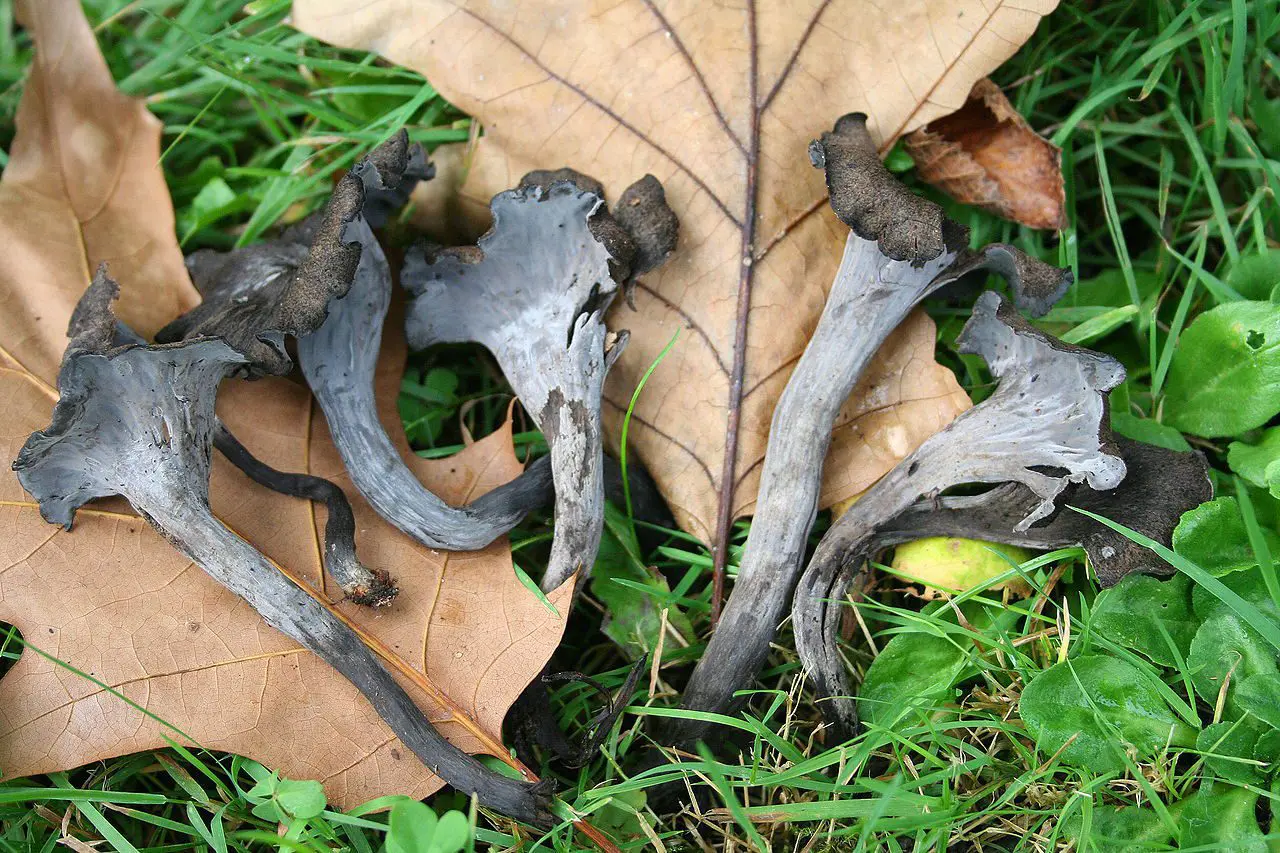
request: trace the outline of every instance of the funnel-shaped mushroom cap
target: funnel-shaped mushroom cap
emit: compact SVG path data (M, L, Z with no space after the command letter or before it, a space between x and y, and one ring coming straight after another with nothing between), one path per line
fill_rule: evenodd
M648 177L632 188L632 227L643 234L640 256L630 232L609 214L597 182L569 170L532 173L515 189L496 195L491 202L493 225L476 246L431 253L422 248L407 257L401 280L412 296L406 319L406 333L411 348L420 349L437 343L475 341L491 350L528 413L547 438L556 488L556 534L544 587L550 589L592 564L599 542L603 510L601 412L602 385L608 368L625 343L625 333L611 337L602 318L638 256L647 263L666 256L674 242L673 214L667 209L657 182Z
M1095 490L1113 490L1125 478L1125 462L1110 439L1106 393L1123 381L1124 369L1112 358L1061 342L1030 326L997 293L987 292L980 297L958 343L962 351L981 355L1000 384L994 393L928 440L891 471L834 523L819 545L796 590L792 612L798 651L820 695L833 697L822 705L825 715L846 732L856 725L856 714L837 642L842 600L852 571L860 569L878 530L909 508L918 498L938 495L950 487L974 483L1021 483L1034 497L1023 506L1024 514L1008 521L1017 533L1054 513L1056 500L1072 483L1082 483Z
M869 552L897 543L930 536L953 536L1000 542L1043 550L1078 545L1084 548L1100 585L1108 588L1130 573L1169 575L1175 570L1150 550L1084 514L1066 508L1081 508L1109 519L1168 546L1181 515L1213 497L1207 463L1199 452L1180 452L1118 437L1114 440L1128 470L1124 479L1115 489L1096 491L1082 485L1074 485L1058 498L1059 510L1050 519L1021 531L1014 528L1037 505L1039 498L1021 484L1008 484L978 495L921 501L880 529Z
M208 449L216 423L214 404L217 386L227 375L246 369L247 359L219 339L207 339L184 345L149 347L130 344L113 347L116 323L109 306L118 293L118 286L101 267L73 314L69 332L72 339L59 373L59 398L49 427L30 436L12 466L24 488L38 499L45 520L71 528L76 509L92 499L120 494L147 505L202 503L207 501L209 459Z

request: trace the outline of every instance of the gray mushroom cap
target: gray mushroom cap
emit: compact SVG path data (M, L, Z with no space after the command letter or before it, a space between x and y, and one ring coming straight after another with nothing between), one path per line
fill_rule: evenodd
M119 289L101 268L72 317L69 345L58 378L59 395L50 426L29 436L13 465L21 485L37 499L45 520L70 527L77 509L91 499L121 494L156 531L218 582L247 601L271 625L319 656L357 686L400 739L428 766L461 791L477 794L483 804L543 827L553 824L547 789L501 776L445 740L354 631L211 514L208 498L217 388L224 377L246 372L250 359L220 339L206 338L168 345L113 344L118 325L109 307Z
M209 447L216 424L212 402L222 378L246 370L249 360L219 339L203 339L186 344L150 347L136 344L114 345L117 324L109 306L118 294L118 286L101 267L70 320L71 339L59 376L59 398L49 427L31 435L12 465L22 486L37 498L44 520L71 528L76 510L91 499L123 494L149 508L208 502ZM206 405L193 405L193 401L208 401Z
M1022 484L1005 484L978 495L922 500L878 529L869 553L891 545L929 536L951 536L993 541L1042 550L1078 545L1084 548L1099 584L1108 588L1130 573L1169 575L1175 570L1151 551L1084 514L1071 511L1068 507L1081 508L1112 520L1165 545L1171 544L1172 533L1183 514L1213 497L1205 457L1197 452L1180 452L1118 437L1113 440L1126 465L1126 477L1115 489L1096 491L1078 483L1066 489L1057 500L1059 507L1053 516L1023 530L1015 528L1037 505L1040 499Z
M1106 394L1125 378L1122 366L1109 357L1063 343L1028 325L997 293L987 291L979 299L959 341L962 351L981 355L1000 384L992 395L938 432L896 466L833 524L821 541L796 590L792 612L798 653L819 694L829 698L821 704L825 715L843 732L852 731L857 719L842 658L837 649L840 606L853 571L861 567L875 533L922 497L933 497L954 486L976 483L1020 483L1032 496L1020 517L1009 519L1013 532L1021 533L1056 510L1055 500L1074 482L1099 492L1119 487L1126 473L1125 463L1109 434Z
M528 174L517 188L496 195L491 202L494 224L476 246L433 252L420 248L407 256L401 280L411 296L406 318L406 334L410 347L418 350L438 343L475 341L489 348L532 419L546 436L556 488L556 530L543 588L553 589L580 571L589 570L598 549L603 521L603 450L600 412L604 375L625 344L627 334L609 335L603 316L630 273L637 246L629 231L608 213L598 182L569 170ZM638 221L654 221L653 234L673 232L655 218L659 208L667 225L675 220L651 178L645 178L634 191L633 228ZM648 258L662 240L642 237ZM656 253L664 258L671 249L660 248Z

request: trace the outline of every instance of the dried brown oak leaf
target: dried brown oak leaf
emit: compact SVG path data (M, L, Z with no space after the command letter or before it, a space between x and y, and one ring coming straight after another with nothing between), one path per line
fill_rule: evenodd
M902 0L887 5L864 0L774 0L733 4L633 0L514 4L492 0L294 0L293 22L305 32L336 44L370 50L423 73L445 97L483 122L485 130L463 190L470 210L483 216L490 198L532 169L571 166L600 180L613 194L646 172L659 178L681 223L680 245L667 266L641 279L635 294L636 312L619 305L609 319L614 327L631 329L632 340L606 385L605 424L615 443L628 402L640 378L678 329L682 338L650 379L635 411L629 437L683 526L706 541L723 541L733 518L752 512L772 409L820 314L848 230L829 213L822 175L808 165L806 145L825 131L831 115L857 109L869 114L873 137L882 145L961 106L973 84L1014 52L1056 0ZM823 506L861 491L969 404L951 374L933 361L934 327L918 313L894 336L838 419L821 500Z
M167 736L253 757L292 777L324 779L333 802L348 807L389 792L423 796L441 783L397 740L360 694L337 673L263 623L250 607L188 562L118 499L83 508L71 532L46 524L8 466L28 434L48 424L68 317L101 260L121 282L120 318L148 335L197 301L175 240L173 215L159 164L160 125L139 103L117 92L76 0L40 0L24 10L38 50L18 115L18 132L0 189L0 362L0 517L0 619L16 625L30 647L0 682L0 766L7 778L64 769L121 754L165 746ZM387 661L410 693L445 735L468 752L507 754L498 737L503 716L522 688L540 671L558 642L564 624L516 580L505 539L481 552L450 554L427 551L384 523L355 493L307 391L293 382L275 378L225 384L218 414L258 457L278 468L329 477L347 492L355 510L360 556L370 567L391 570L403 591L394 604L375 613L348 602L333 605ZM212 480L212 507L219 517L317 595L329 601L318 548L324 513L309 503L261 489L217 455ZM442 496L461 503L514 477L520 469L505 428L453 458L428 463L408 452L393 404L405 360L403 341L391 333L377 372L383 418L419 477ZM571 589L551 597L566 614Z
M919 176L962 203L974 205L1034 229L1063 229L1066 225L1064 184L1061 169L1061 149L1035 132L994 83L985 78L977 82L962 108L904 137L906 149L915 162Z

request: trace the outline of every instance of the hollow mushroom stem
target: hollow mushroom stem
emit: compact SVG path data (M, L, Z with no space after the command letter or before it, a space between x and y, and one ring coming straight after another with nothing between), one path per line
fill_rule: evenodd
M1055 511L1055 501L1071 483L1083 483L1097 492L1115 489L1125 478L1126 466L1109 433L1106 393L1124 380L1123 367L1109 357L1061 343L1030 326L993 291L980 298L958 342L961 351L982 355L999 383L995 393L931 437L879 481L833 524L818 546L796 589L792 612L797 651L820 696L824 714L842 734L852 733L858 719L837 645L842 600L854 571L864 563L875 532L924 496L937 496L950 487L978 483L1020 483L1036 498L1012 527L1012 532L1023 532Z
M733 696L762 666L800 572L807 537L817 514L824 462L838 413L877 351L915 306L931 293L966 275L994 270L1007 278L1018 302L1038 314L1046 311L1071 283L1070 274L1030 258L1011 246L996 244L975 253L964 248L968 231L945 217L939 206L908 191L882 164L867 129L865 115L855 113L843 117L809 148L811 163L825 171L832 207L850 230L839 267L818 324L773 413L752 525L733 591L713 635L686 688L682 705L688 709L722 712L731 706ZM668 723L667 738L687 746L708 729L705 721L679 718Z
M358 219L347 227L346 236L364 248L347 296L331 301L327 320L316 331L297 340L298 360L305 378L323 412L335 445L355 486L381 516L424 545L435 549L468 551L482 549L520 522L531 509L551 501L552 494L551 470L547 462L536 462L518 478L489 492L465 506L453 507L426 488L405 463L377 415L375 376L384 325L390 306L392 287L389 264L367 221ZM377 177L377 172L369 168L358 172L368 187Z
M36 498L45 520L71 528L77 508L95 498L121 494L168 541L218 582L247 601L265 621L324 660L352 682L402 741L431 769L463 792L477 795L483 804L541 827L552 824L547 789L508 778L490 770L443 738L374 654L331 611L294 584L254 548L213 517L208 500L211 456L217 421L214 411L218 386L227 375L244 375L250 359L218 338L207 338L168 346L112 345L115 322L109 307L119 289L101 269L72 317L69 345L59 375L59 396L49 427L30 436L12 466L24 488Z
M931 287L934 277L956 257L951 251L919 266L886 257L874 241L849 233L842 260L817 327L782 394L773 415L753 520L733 590L715 630L683 694L684 708L721 711L730 706L733 693L744 686L762 666L802 566L807 537L817 515L822 472L835 419L876 351ZM666 734L674 743L689 743L707 730L701 720L674 720Z
M283 348L283 333L296 335L299 364L323 412L352 483L382 517L426 546L444 550L478 550L507 532L532 509L551 501L551 476L545 464L535 464L521 476L464 507L452 507L420 483L379 421L374 389L374 376L392 292L391 271L373 230L404 202L415 183L433 174L423 152L402 131L361 159L335 188L334 197L324 211L285 231L277 240L224 253L200 250L187 258L187 266L204 299L195 309L162 329L157 338L165 343L208 335L221 337L251 358L250 373L284 373L293 367Z
M626 226L609 214L599 183L568 169L528 174L518 187L496 195L491 202L494 224L477 245L435 252L421 246L407 256L401 280L412 296L406 318L406 338L414 350L445 342L478 342L490 349L528 414L546 438L555 490L555 527L549 562L540 586L550 592L578 573L590 572L603 531L604 487L601 403L605 374L626 345L627 333L610 333L603 315L633 271L633 261L656 264L669 255L675 239L675 221L658 182L649 175L624 192L619 207L627 209Z
M434 773L466 795L476 795L484 806L531 824L546 826L551 822L548 793L534 785L509 778L489 769L443 737L369 648L326 607L291 582L259 552L218 521L193 494L188 501L174 502L169 495L157 503L139 495L129 499L148 522L215 580L245 600L269 624L322 659L349 680L360 691L401 741Z

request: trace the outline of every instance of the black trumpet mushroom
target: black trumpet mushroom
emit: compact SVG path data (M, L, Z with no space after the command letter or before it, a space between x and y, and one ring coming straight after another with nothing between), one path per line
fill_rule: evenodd
M200 251L187 258L188 268L205 301L161 331L158 340L173 341L206 334L219 335L252 358L251 373L286 373L292 366L281 344L281 331L296 336L299 365L325 416L337 448L354 485L382 517L428 547L449 550L477 550L513 528L531 509L550 501L551 477L546 462L535 462L522 476L463 507L452 507L424 487L404 463L378 419L374 388L374 374L393 289L388 261L372 231L406 200L415 182L432 176L423 151L402 131L359 161L337 186L326 211L284 232L279 239L225 253ZM342 288L306 286L310 258L319 254L344 258L333 274L343 277ZM305 314L307 322L283 323L279 318Z
M977 539L1042 550L1078 546L1084 548L1089 564L1100 586L1109 587L1131 573L1167 576L1176 571L1146 548L1084 514L1060 508L1052 516L1022 530L1017 527L1038 505L1041 499L1024 485L1010 482L976 495L943 497L923 499L877 529L872 546L860 549L871 555L883 548L924 537L945 536ZM1127 468L1125 478L1116 489L1098 492L1079 484L1069 485L1056 500L1059 505L1085 510L1109 519L1167 546L1182 514L1213 498L1206 460L1199 452L1175 451L1113 435L1112 440Z
M259 460L235 437L221 420L217 418L213 435L214 447L253 481L276 492L323 503L327 511L324 535L323 568L353 602L367 606L385 606L395 599L398 590L389 574L384 571L369 569L358 560L355 544L355 518L349 499L335 483L313 475L280 471ZM117 320L111 346L136 345L146 346L147 341Z
M1055 511L1055 501L1071 483L1083 483L1096 492L1116 489L1125 478L1126 464L1110 437L1106 394L1124 380L1124 369L1113 358L1059 342L1029 325L995 292L983 293L958 341L961 351L981 355L1000 384L992 395L931 437L879 481L833 524L818 546L796 589L792 613L797 650L819 696L833 697L823 702L823 715L848 731L857 723L844 668L836 647L840 606L853 570L861 566L859 548L882 526L909 508L916 500L962 484L1021 483L1032 496L1024 516L1012 520L1012 532L1023 532Z
M734 695L761 668L802 567L806 540L817 515L823 465L837 414L877 351L914 308L930 294L966 276L991 271L1005 276L1019 306L1038 315L1046 312L1071 284L1071 274L1031 258L1012 246L996 243L976 252L965 248L968 230L948 219L935 203L911 193L882 165L867 129L865 114L855 113L842 117L832 130L810 146L811 163L824 170L834 212L851 230L820 320L774 411L754 515L735 586L709 643L685 690L683 706L695 710L724 711ZM707 730L704 722L684 719L670 721L667 737L686 746Z
M71 317L68 343L58 378L59 397L49 427L30 436L12 465L23 487L35 497L45 520L71 529L77 509L94 498L122 495L157 532L214 579L249 603L266 622L322 658L356 686L409 749L451 785L507 815L545 827L553 823L546 787L511 779L492 771L442 737L395 679L354 632L321 603L294 584L251 545L214 517L208 499L212 447L218 427L214 406L219 385L227 376L243 376L255 370L252 358L219 337L205 337L168 345L115 344L118 327L110 308L119 288L101 269Z
M420 349L443 342L479 342L491 351L530 417L546 437L555 489L555 526L550 561L541 586L552 590L579 572L589 571L598 549L603 525L604 491L601 397L605 375L626 344L627 332L610 333L603 318L618 291L638 274L663 261L674 249L677 225L658 180L648 175L626 190L611 214L598 182L567 169L527 174L519 186L492 198L493 225L476 246L439 250L421 247L407 256L401 279L411 296L405 323L410 348Z

